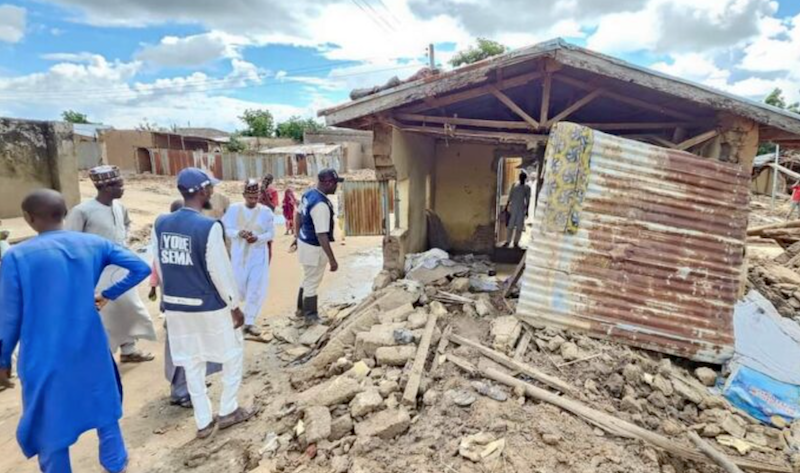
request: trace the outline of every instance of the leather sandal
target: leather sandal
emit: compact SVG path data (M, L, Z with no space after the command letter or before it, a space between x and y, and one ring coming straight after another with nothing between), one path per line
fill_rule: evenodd
M209 424L209 425L204 428L197 431L196 436L197 439L203 439L207 438L213 434L217 425L217 420L215 417Z
M236 409L233 413L225 416L221 416L219 420L219 426L220 430L223 430L244 422L248 420L254 416L255 412L252 410L248 410L240 407Z
M120 363L139 363L153 361L156 357L150 353L146 353L139 351L135 351L134 353L128 354L120 354Z

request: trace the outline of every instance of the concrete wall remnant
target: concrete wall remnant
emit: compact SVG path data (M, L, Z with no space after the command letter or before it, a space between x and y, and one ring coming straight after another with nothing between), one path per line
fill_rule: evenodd
M72 125L67 123L0 118L0 218L12 218L22 216L20 206L23 199L29 192L41 188L54 189L62 193L70 207L76 205L80 199L78 183L78 166L73 137Z

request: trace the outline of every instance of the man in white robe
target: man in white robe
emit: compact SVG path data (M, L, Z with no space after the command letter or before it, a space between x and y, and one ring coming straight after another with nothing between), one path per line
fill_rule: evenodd
M226 236L231 242L231 258L240 298L244 303L244 313L245 319L244 334L257 338L261 335L255 324L268 293L269 277L269 262L270 258L268 243L274 239L274 214L270 208L259 203L259 182L251 178L245 183L243 195L245 202L232 205L225 214L222 220Z
M109 240L123 247L127 247L127 237L131 222L126 209L119 201L124 192L124 181L117 166L99 166L90 170L90 176L98 192L97 197L82 203L72 209L65 222L65 230L94 234ZM151 318L136 289L132 289L117 299L108 303L101 311L102 321L108 336L110 348L114 353L119 348L121 352L120 362L125 363L147 362L155 359L152 354L142 352L136 348L136 339L156 340L155 329ZM118 266L110 265L102 272L96 291L101 292L115 284L126 276L128 271Z
M170 351L174 365L184 367L188 390L193 406L198 438L205 438L211 435L217 425L223 430L253 417L253 411L238 406L238 392L241 384L244 351L241 327L245 320L239 306L238 291L234 283L233 270L225 246L222 226L219 222L204 216L199 212L209 208L214 185L217 181L198 168L186 168L178 174L178 188L184 198L185 206L176 212L160 216L154 225L152 239L157 270L161 277L162 301L167 322ZM207 362L222 363L222 389L218 417L214 416L205 381Z
M507 228L507 240L503 246L508 247L511 242L513 237L514 248L520 248L519 244L523 233L530 203L531 194L531 190L527 183L527 173L521 172L519 176L519 182L514 185L510 191L506 208L506 212L509 212L510 216Z

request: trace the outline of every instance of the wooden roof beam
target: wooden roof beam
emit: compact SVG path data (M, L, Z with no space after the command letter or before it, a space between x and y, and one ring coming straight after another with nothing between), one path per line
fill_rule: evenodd
M533 128L538 130L539 126L539 123L514 102L505 94L496 87L489 84L488 89L492 94L512 111L519 116Z
M549 135L539 134L507 133L473 130L448 130L443 128L439 128L423 126L409 126L401 124L393 124L399 129L403 131L420 133L438 136L444 138L476 139L480 139L484 140L489 139L499 142L509 143L528 144L546 141Z
M397 113L392 116L400 120L421 122L469 126L500 129L506 129L531 130L531 125L523 121L504 121L498 120L476 119L453 117L444 117L405 113Z
M553 124L563 120L581 108L585 106L604 93L604 89L600 88L592 91L562 111L551 119L546 121L543 126L550 128Z
M544 80L542 86L542 96L541 103L540 116L539 123L544 124L548 122L552 84L552 80L553 74L549 72L545 74Z
M704 133L698 135L694 137L688 139L682 142L675 146L676 149L683 150L688 150L688 149L705 142L719 135L719 130L711 130Z
M401 111L407 113L417 113L431 109L444 107L450 105L467 100L490 94L489 88L485 85L463 91L428 100L424 103L412 106ZM526 84L543 76L542 72L537 71L519 75L511 78L500 80L494 84L497 89L502 90L519 86Z
M637 107L653 111L680 119L685 120L692 120L696 118L692 115L677 111L639 99L621 94L606 89L603 95L614 100ZM580 80L562 75L557 75L553 77L558 81L589 91L595 90L592 86Z

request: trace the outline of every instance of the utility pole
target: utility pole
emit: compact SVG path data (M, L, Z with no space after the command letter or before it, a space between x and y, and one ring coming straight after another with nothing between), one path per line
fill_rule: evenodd
M436 68L435 63L435 51L434 44L430 43L428 48L429 66L432 70Z
M778 179L780 175L779 169L780 145L776 145L775 152L775 157L773 170L772 174L773 184L772 189L771 204L770 209L774 210L776 196L778 184Z

